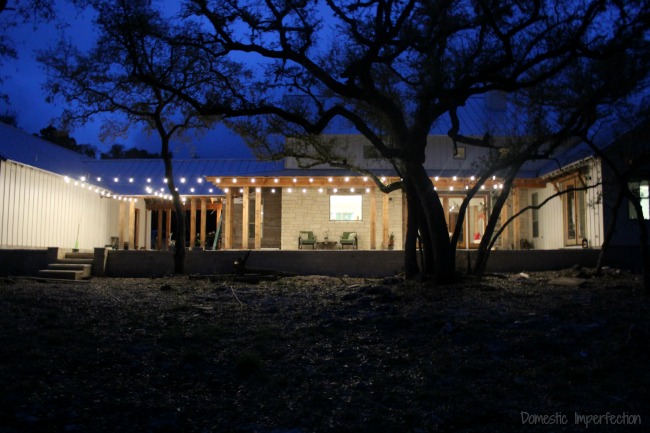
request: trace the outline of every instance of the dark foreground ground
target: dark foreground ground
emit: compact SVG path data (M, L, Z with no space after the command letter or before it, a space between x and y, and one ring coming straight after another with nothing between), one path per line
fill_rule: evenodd
M650 431L650 303L634 276L612 271L597 279L575 270L558 273L493 276L435 290L397 280L308 277L294 277L256 284L188 278L152 279L97 279L81 284L4 280L0 281L0 432L247 432L278 433L335 432L570 432ZM559 276L585 277L586 281L577 287L551 284Z

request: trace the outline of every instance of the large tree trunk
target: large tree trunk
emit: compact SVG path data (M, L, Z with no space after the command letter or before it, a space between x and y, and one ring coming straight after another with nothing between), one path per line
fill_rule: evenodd
M650 293L650 251L648 245L648 230L643 215L640 199L633 194L629 189L625 189L626 193L628 199L633 206L636 212L639 231L639 240L641 252L642 265L643 281L645 291Z
M612 211L612 218L606 232L601 248L597 262L596 267L596 274L599 275L601 274L604 264L604 260L607 252L608 247L612 238L614 234L617 221L618 211L623 200L624 192L622 188L626 187L621 184Z
M494 232L502 209L506 202L519 166L510 169L508 176L504 182L503 188L492 208L485 230L484 234L479 244L474 265L472 271L473 275L481 276L484 274L491 249L497 239L493 239Z
M169 149L169 140L163 136L162 141L162 153L165 170L165 176L167 180L168 189L172 197L174 207L176 214L176 234L174 256L174 274L185 274L185 258L186 254L185 247L185 215L181 200L174 183L172 164L172 158Z
M430 179L422 164L404 162L401 171L406 185L410 184L413 188L413 194L407 195L407 199L416 200L422 216L417 227L422 227L419 234L425 253L423 275L432 275L434 283L441 284L449 283L455 280L455 256L449 240L449 234L443 207ZM415 245L410 250L405 248L405 257L414 253ZM416 207L409 205L409 211L417 212ZM408 224L407 231L413 230L412 224ZM414 234L407 232L407 239ZM434 269L428 269L432 264ZM426 254L431 255L429 259Z
M404 189L407 199L407 222L404 246L404 263L405 277L408 279L413 278L419 274L420 270L417 260L417 249L418 232L420 217L420 207L412 184L408 180L404 180Z

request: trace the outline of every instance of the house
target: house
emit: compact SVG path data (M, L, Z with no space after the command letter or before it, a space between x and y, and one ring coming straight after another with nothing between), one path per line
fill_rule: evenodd
M189 245L210 249L298 249L299 231L311 231L316 235L318 248L337 248L340 235L345 232L356 233L359 249L400 249L404 238L406 215L405 197L400 190L384 195L370 178L345 170L322 165L304 169L295 158L276 162L249 160L177 160L173 161L175 182L183 199ZM86 249L104 245L133 249L167 249L175 239L173 232L175 216L164 178L164 168L161 160L94 160L67 150L5 124L0 124L0 246L39 248L51 246ZM501 224L526 206L541 204L558 192L577 186L592 186L553 198L540 209L525 212L502 232L497 249L512 250L523 248L546 249L599 247L603 241L612 191L601 183L610 175L601 160L577 145L561 163L529 163L521 170L500 217ZM449 227L456 224L459 207L468 188L476 182L476 164L485 153L484 149L461 145L456 147L444 133L449 128L443 124L429 138L426 167L441 199ZM481 240L494 198L501 191L503 179L491 178L470 202L458 248L475 249ZM371 170L387 182L397 180L394 170L376 157L372 147L359 135L334 131L327 138L336 140L349 158ZM481 130L487 118L506 115L500 102L488 96L471 101L464 115L476 122L475 130ZM647 130L621 136L606 149L621 149L632 136L636 140L632 150L647 149ZM622 228L617 232L617 242L634 244L633 229ZM631 225L627 204L620 210L619 223L622 227ZM645 176L636 180L639 190L647 195L649 179Z

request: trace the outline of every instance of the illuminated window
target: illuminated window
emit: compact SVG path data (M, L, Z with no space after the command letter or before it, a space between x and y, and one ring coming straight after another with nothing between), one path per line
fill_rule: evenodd
M532 233L534 238L539 238L539 209L532 209ZM531 198L531 206L539 206L539 197L538 193L532 193Z
M646 180L643 181L635 182L630 182L629 185L630 190L635 196L639 198L643 215L644 220L650 220L650 182ZM630 202L628 212L630 219L637 219L637 215L633 205Z
M358 221L362 220L362 195L330 195L330 220L335 221Z

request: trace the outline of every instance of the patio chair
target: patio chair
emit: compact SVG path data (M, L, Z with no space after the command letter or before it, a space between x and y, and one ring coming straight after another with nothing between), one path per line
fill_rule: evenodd
M341 248L342 249L346 246L350 246L354 249L358 249L356 232L343 232L343 233L340 238L340 242Z
M299 237L298 241L299 245L299 249L302 249L303 245L311 245L313 250L314 248L315 250L316 242L316 237L313 233L312 231L300 231L299 233Z

